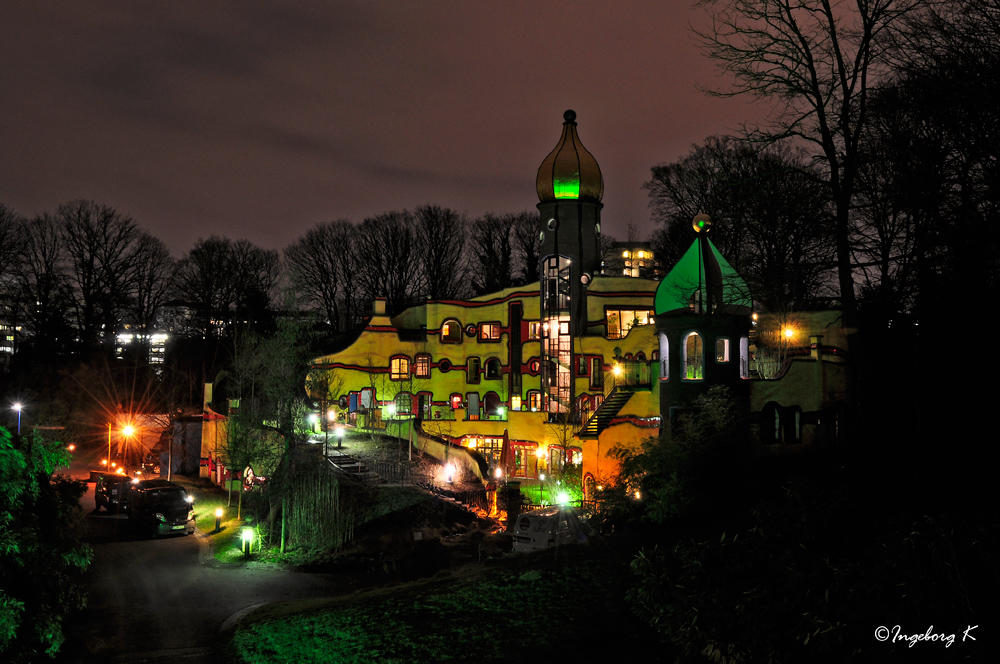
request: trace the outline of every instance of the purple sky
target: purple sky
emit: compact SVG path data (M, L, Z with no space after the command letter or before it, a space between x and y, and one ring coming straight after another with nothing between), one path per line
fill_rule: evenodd
M128 213L179 256L199 238L214 234L247 239L267 248L284 248L317 222L341 218L357 221L380 212L434 203L475 215L535 208L534 178L539 164L559 138L564 109L577 111L580 138L600 163L605 180L604 229L622 238L630 220L645 234L652 230L643 184L653 164L674 160L710 134L734 132L742 121L761 118L764 112L742 100L710 98L698 89L720 85L712 63L697 50L687 25L705 23L704 13L682 0L610 2L394 2L307 0L292 2L51 1L6 3L0 13L0 201L25 215L54 211L58 204L77 198L91 199Z

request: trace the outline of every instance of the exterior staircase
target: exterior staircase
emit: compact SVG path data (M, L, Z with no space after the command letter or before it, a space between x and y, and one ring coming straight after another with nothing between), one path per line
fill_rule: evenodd
M615 417L629 400L634 393L633 389L624 389L619 385L609 393L578 434L580 438L594 439L599 437L600 433L607 428Z

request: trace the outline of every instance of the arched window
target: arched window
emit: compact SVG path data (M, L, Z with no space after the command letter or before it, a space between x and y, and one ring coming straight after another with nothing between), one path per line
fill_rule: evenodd
M495 358L490 358L486 360L484 367L486 379L496 380L501 378L501 364L499 359Z
M690 332L684 338L682 345L682 380L703 380L704 376L703 368L704 362L704 350L702 337L696 332Z
M667 336L662 333L659 336L659 367L660 365L659 376L660 380L665 381L669 379L669 342Z
M461 324L456 320L448 320L443 323L441 330L441 341L445 343L462 343L462 335Z
M716 339L716 363L728 363L730 360L730 340L726 337L720 337Z
M502 414L501 408L502 404L497 393L490 391L485 394L483 402L484 406L484 414L487 419L492 418L500 418Z

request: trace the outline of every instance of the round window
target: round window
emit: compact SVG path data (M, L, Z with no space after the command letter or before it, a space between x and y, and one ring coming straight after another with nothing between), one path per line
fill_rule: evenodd
M557 222L555 218L550 218L547 223L547 226L548 230L553 231L557 228Z
M452 367L451 362L447 359L442 359L438 364L438 368L441 373L446 373L450 371Z

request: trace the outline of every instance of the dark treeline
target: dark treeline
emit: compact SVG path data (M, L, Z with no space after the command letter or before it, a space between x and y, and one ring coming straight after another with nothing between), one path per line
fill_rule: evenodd
M158 409L198 404L202 385L230 363L237 334L249 332L270 337L277 329L278 318L292 315L309 323L317 348L349 334L371 314L374 297L386 298L389 315L426 299L465 298L537 280L537 213L489 214L473 219L447 208L431 205L376 215L357 223L341 220L318 224L282 251L263 249L246 240L215 236L199 239L183 257L172 257L162 242L121 211L97 202L79 200L60 205L55 211L28 219L0 203L0 321L15 352L6 358L5 391L40 393L67 384L67 376L81 373L72 367L99 364L105 382L116 383L123 364L113 357L131 358L134 371L158 373L161 385ZM171 335L162 363L149 367L151 335L161 332ZM127 345L117 341L120 334L132 335ZM132 380L148 385L149 377Z

